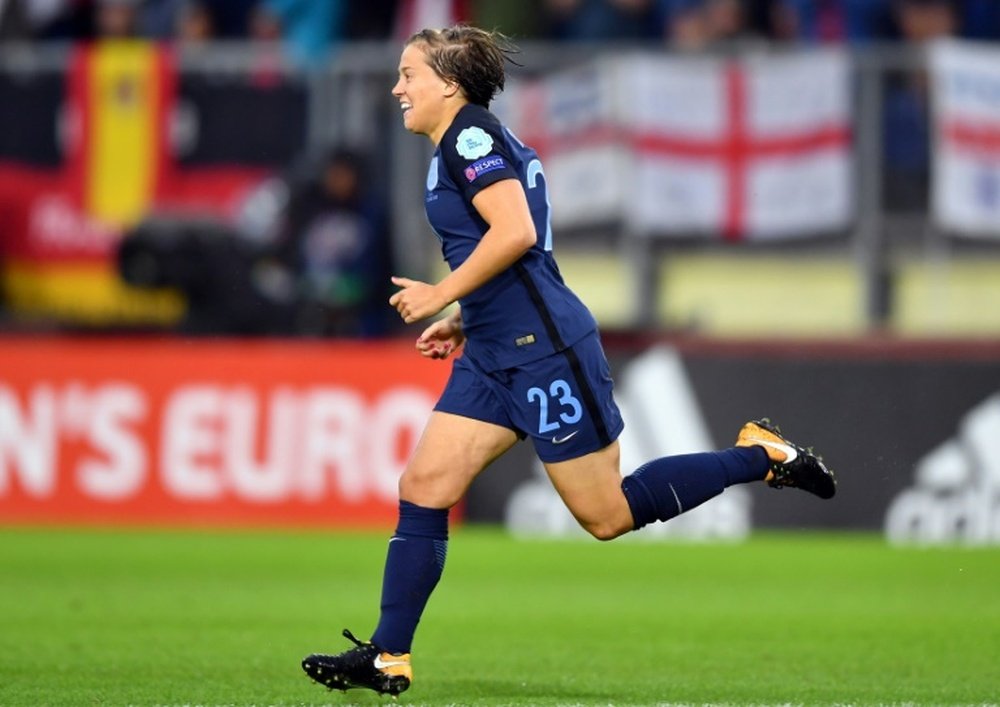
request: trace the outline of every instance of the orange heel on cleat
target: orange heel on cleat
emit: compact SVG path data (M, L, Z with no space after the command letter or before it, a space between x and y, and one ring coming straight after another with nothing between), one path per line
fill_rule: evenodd
M813 494L823 499L830 499L835 495L837 486L835 475L824 464L821 458L813 453L811 448L804 448L788 440L781 435L779 428L771 423L768 418L747 422L739 432L736 443L737 447L761 446L767 454L770 462L769 472L766 482L773 488L794 487Z

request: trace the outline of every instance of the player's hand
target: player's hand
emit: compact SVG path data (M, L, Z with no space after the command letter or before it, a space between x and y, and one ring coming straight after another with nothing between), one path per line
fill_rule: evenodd
M461 347L464 342L465 338L461 328L461 322L459 318L450 316L435 322L425 329L417 340L416 347L419 353L425 357L435 359L445 359Z
M390 281L402 289L390 297L389 304L396 309L405 323L412 323L425 319L438 313L450 303L442 296L434 285L401 277L393 276Z

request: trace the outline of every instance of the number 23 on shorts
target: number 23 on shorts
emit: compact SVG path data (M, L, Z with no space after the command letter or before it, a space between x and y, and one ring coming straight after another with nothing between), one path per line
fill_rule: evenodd
M548 386L547 391L540 387L531 387L527 392L527 400L532 403L538 402L539 408L539 423L538 430L539 434L545 434L561 428L560 420L563 424L571 425L579 421L582 416L582 407L578 398L574 396L568 383L563 379L554 379Z

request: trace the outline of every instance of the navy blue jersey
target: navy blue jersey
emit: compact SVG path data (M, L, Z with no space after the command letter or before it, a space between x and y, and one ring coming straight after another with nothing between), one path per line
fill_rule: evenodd
M542 167L535 151L524 145L486 109L469 103L460 110L434 153L427 176L426 209L428 220L441 242L443 255L452 271L463 264L489 228L471 203L480 190L504 179L519 179L526 193L537 236L537 243L515 264L460 300L466 344L464 353L486 371L511 368L566 349L596 329L596 322L587 308L565 284L553 257L548 198Z

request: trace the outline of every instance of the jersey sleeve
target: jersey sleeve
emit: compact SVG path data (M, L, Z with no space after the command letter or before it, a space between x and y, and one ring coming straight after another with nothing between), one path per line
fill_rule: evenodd
M519 178L500 123L492 114L483 109L479 110L471 109L460 112L442 140L441 153L449 175L462 192L469 204L478 192L501 180Z

